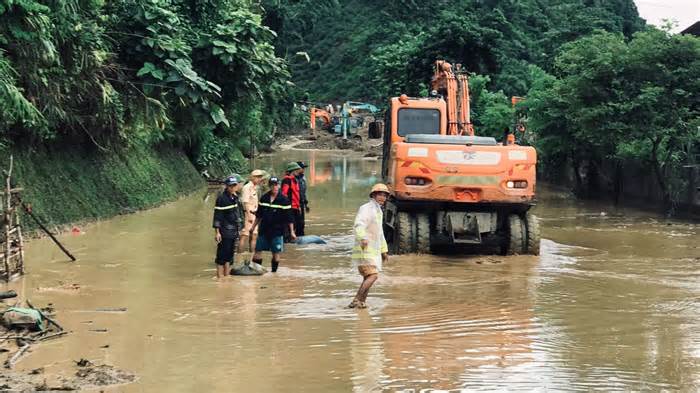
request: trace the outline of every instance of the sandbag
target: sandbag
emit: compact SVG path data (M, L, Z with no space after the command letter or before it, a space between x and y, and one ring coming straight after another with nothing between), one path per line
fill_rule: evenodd
M4 325L9 329L18 328L28 328L34 330L44 330L44 322L41 313L37 310L29 308L12 307L3 312L2 321Z
M0 291L0 300L5 299L13 298L17 297L17 293L13 290L8 290L10 291Z
M307 244L327 244L325 240L324 240L320 237L316 235L308 235L304 236L297 237L296 244L302 245Z
M230 275L251 276L262 275L268 272L266 268L256 263L252 263L246 259L243 264L239 265L235 265L231 268Z

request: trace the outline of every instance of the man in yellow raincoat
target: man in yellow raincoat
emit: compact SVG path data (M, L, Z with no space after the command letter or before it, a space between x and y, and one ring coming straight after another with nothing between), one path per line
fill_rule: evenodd
M353 308L367 308L365 302L370 289L377 279L379 273L382 269L382 264L388 260L388 249L383 230L383 216L382 207L385 203L389 195L389 188L383 184L375 184L371 190L370 195L370 200L359 208L354 224L355 244L352 251L352 259L353 265L357 266L359 272L363 277L363 281L355 297L348 307Z

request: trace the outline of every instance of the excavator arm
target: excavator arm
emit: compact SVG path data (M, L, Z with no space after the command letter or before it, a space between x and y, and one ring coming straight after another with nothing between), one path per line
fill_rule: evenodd
M435 64L435 69L433 77L431 81L431 88L436 91L444 97L447 105L447 118L448 122L447 135L466 135L473 136L474 132L470 117L469 92L468 79L460 64L457 64L454 72L451 64L442 60L438 60Z
M324 123L324 128L329 129L331 126L331 115L325 110L317 108L312 107L310 111L310 129L313 131L316 127L316 121L319 117Z

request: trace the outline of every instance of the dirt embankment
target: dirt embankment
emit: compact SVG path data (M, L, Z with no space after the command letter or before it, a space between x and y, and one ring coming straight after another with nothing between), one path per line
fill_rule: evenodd
M278 141L274 147L274 150L288 150L292 149L311 150L346 150L364 153L365 157L379 157L382 155L383 139L370 139L368 136L368 127L360 127L355 135L350 136L346 139L324 130L317 130L313 133L307 130L302 130L297 133L284 135Z

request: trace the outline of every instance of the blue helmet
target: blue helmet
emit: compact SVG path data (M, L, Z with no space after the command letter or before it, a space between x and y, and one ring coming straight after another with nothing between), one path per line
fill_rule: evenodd
M241 183L242 179L240 175L236 174L232 174L224 180L225 185L228 186L235 185Z

